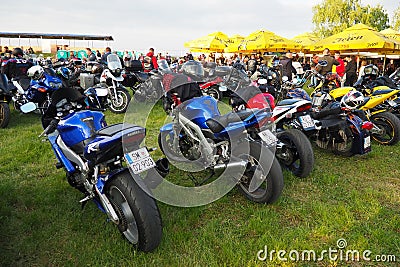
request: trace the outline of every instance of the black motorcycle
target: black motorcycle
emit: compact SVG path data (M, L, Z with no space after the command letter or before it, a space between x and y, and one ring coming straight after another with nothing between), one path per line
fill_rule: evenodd
M9 104L12 98L9 88L8 80L5 74L1 74L0 77L0 128L4 128L7 127L10 120L10 109Z

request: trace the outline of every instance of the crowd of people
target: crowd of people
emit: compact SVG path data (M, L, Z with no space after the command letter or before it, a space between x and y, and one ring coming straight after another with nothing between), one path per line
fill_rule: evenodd
M316 69L320 74L324 75L329 72L337 73L342 85L347 86L353 85L359 78L362 73L363 68L368 64L374 64L379 68L381 72L390 75L398 67L395 60L391 59L383 70L383 61L379 59L369 60L356 58L353 54L343 57L338 50L332 55L330 50L326 48L321 55L313 54L311 58L301 57L299 54L288 52L282 55L275 54L267 55L263 55L259 53L245 54L241 53L229 54L218 53L200 54L195 57L190 53L180 57L172 57L168 52L164 54L155 52L154 48L150 48L146 54L133 51L124 51L123 56L119 55L122 65L131 60L140 60L145 71L158 68L157 60L164 59L170 64L175 63L180 65L189 60L197 60L201 62L214 62L218 65L232 65L237 60L241 61L250 75L254 74L261 64L269 66L277 62L282 66L282 75L291 79L302 76L306 70L312 69ZM118 54L109 47L106 47L102 53L98 50L92 50L89 46L86 50L86 56L82 58L84 62L91 61L95 61L107 63L107 56L112 53ZM30 54L34 51L15 48L19 51L15 54L4 45L2 53L2 65L6 65L10 58L20 58L25 54ZM68 60L78 59L77 53L71 50ZM327 61L326 66L321 66L317 63L321 61ZM312 80L309 86L315 86L318 81ZM12 61L21 61L15 59Z

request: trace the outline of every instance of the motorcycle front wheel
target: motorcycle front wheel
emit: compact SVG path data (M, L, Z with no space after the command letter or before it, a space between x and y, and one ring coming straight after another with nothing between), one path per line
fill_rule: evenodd
M250 148L248 153L239 155L240 158L248 161L245 172L238 184L238 190L250 200L259 203L267 203L269 204L275 202L279 197L283 189L283 176L281 167L274 155L268 148L263 146L261 142L250 142ZM249 190L251 179L259 179L261 178L253 177L256 172L264 176L264 181L255 191L251 192ZM267 158L268 157L274 157L271 167Z
M380 144L385 145L394 145L398 143L400 138L400 122L399 118L395 115L391 113L387 112L381 112L371 116L370 121L375 124L375 125L379 130L376 132L371 132L372 138Z
M4 128L8 126L10 119L10 108L8 104L9 103L1 102L0 105L0 128Z
M314 155L311 143L302 131L295 129L289 129L284 131L277 134L277 138L284 144L283 148L277 148L276 156L281 165L286 168L296 176L302 178L307 177L311 172L313 168L314 164Z
M118 228L124 237L137 249L146 252L152 251L157 248L161 241L162 233L162 225L161 216L156 201L141 189L134 180L129 171L125 171L117 175L107 182L104 192L116 211L119 219Z
M129 93L126 89L122 88L117 88L116 91L116 96L112 97L111 99L111 103L110 108L111 112L119 114L119 113L123 113L126 112L127 109L131 99L131 97Z

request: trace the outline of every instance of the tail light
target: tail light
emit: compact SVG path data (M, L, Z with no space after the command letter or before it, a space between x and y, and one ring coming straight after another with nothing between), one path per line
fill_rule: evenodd
M265 125L265 124L274 122L275 118L274 120L274 117L267 117L259 121L257 125L254 127L259 128L260 128Z
M36 89L40 92L44 93L47 92L46 88L42 87L38 87L40 88Z
M312 104L310 103L306 104L305 104L297 108L298 113L299 112L302 112L310 110L312 108Z
M364 123L363 121L361 128L367 130L372 130L374 126L374 124L372 122L366 121Z

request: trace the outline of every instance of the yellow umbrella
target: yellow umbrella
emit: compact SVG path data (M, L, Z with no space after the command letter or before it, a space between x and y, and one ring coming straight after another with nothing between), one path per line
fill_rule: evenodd
M298 35L291 39L293 41L300 45L301 45L302 49L307 50L309 50L310 46L314 44L315 42L319 41L319 39L316 35L306 32L308 33L305 33Z
M221 32L214 32L203 37L184 43L184 46L191 49L191 51L196 52L203 52L207 51L216 52L223 52L227 44L229 39L227 35Z
M263 30L259 30L252 33L243 40L239 48L243 50L256 51L270 52L287 51L300 51L301 45L297 44L289 39L282 37L270 31Z
M380 52L391 51L400 49L400 43L393 39L386 36L370 27L360 23L348 28L341 32L326 38L317 42L310 46L310 51L321 51L325 48L329 48L331 50L348 51L361 52L359 51L370 52Z
M398 41L400 41L400 32L396 31L392 29L388 28L389 29L386 29L379 32L383 34L387 37L394 39Z
M223 50L227 53L239 52L239 50L238 50L240 45L245 38L245 37L242 36L238 34L232 35L234 36L229 37L228 44L226 48Z

